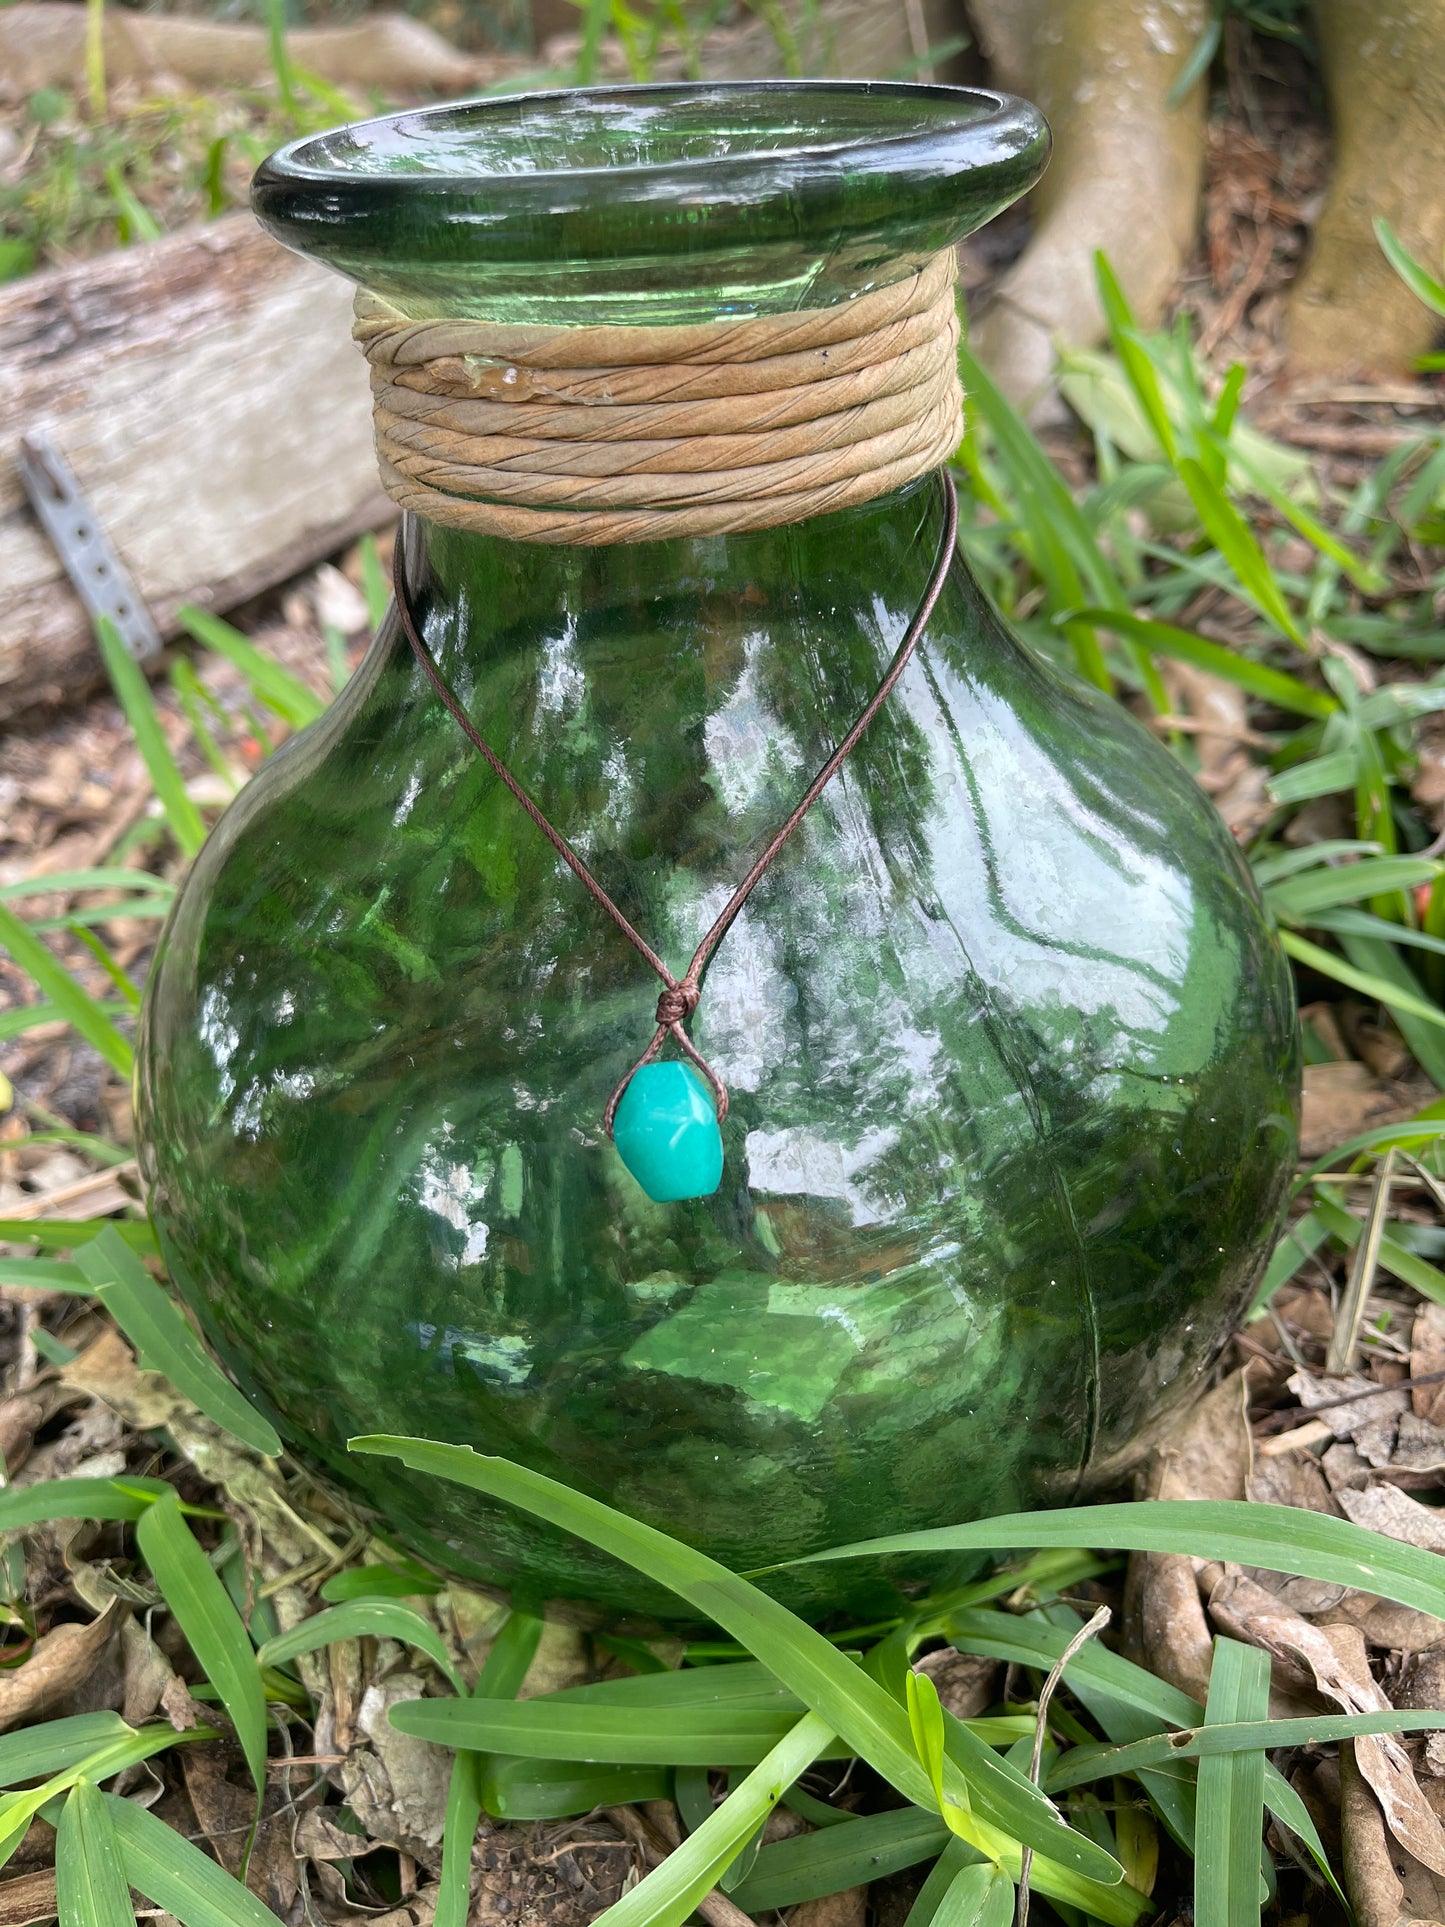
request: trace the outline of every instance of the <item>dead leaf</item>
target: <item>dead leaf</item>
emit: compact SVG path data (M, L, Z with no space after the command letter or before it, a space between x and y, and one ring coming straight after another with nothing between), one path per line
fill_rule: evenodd
M1402 1709L1445 1711L1445 1647L1438 1647L1408 1659L1401 1670L1392 1695L1393 1703ZM1441 1627L1442 1636L1445 1636L1445 1627Z
M430 1927L435 1915L437 1889L432 1888L410 1897L404 1905L378 1916L369 1916L367 1927Z
M1257 1456L1246 1485L1246 1495L1251 1501L1290 1505L1338 1516L1341 1511L1318 1460L1307 1450Z
M1392 1653L1406 1655L1428 1651L1445 1639L1445 1622L1423 1612L1361 1593L1349 1593L1330 1614L1331 1619L1343 1618L1358 1626L1368 1644Z
M11 1479L25 1462L31 1450L35 1434L47 1420L66 1400L65 1388L53 1385L23 1392L0 1402L0 1457Z
M1417 1381L1438 1372L1445 1372L1445 1306L1426 1300L1417 1309L1411 1336L1410 1377ZM1412 1389L1412 1408L1416 1417L1438 1427L1445 1427L1445 1378L1433 1384L1415 1384Z
M138 1725L150 1718L161 1705L162 1695L177 1676L168 1658L141 1624L133 1618L127 1618L122 1628L123 1674L124 1684L123 1717L130 1725Z
M1247 1419L1248 1388L1245 1371L1232 1374L1179 1417L1159 1444L1143 1485L1143 1496L1161 1499L1244 1499L1251 1468L1252 1442ZM1206 1697L1213 1645L1199 1594L1194 1561L1182 1555L1137 1554L1131 1566L1143 1663L1169 1683L1197 1698Z
M1359 1927L1400 1927L1404 1886L1394 1866L1393 1844L1386 1829L1381 1808L1355 1763L1351 1746L1347 1742L1340 1748L1342 1853L1345 1885Z
M366 1687L357 1714L357 1729L371 1744L354 1748L339 1769L340 1784L352 1809L368 1836L406 1852L434 1870L439 1864L437 1852L442 1836L451 1762L445 1750L395 1730L387 1716L392 1705L422 1697L425 1683L419 1674L401 1670Z
M1370 1467L1351 1443L1336 1443L1323 1454L1320 1463L1333 1492L1338 1495L1342 1488L1362 1486L1370 1482L1373 1475Z
M1169 1684L1201 1702L1206 1699L1213 1646L1200 1597L1194 1562L1183 1555L1147 1555L1142 1559L1139 1592L1139 1636L1145 1665Z
M1406 1098L1383 1082L1364 1064L1353 1059L1306 1066L1302 1074L1301 1159L1316 1160L1365 1130L1404 1120L1420 1107L1413 1097Z
M209 1710L191 1696L183 1680L174 1673L162 1692L159 1705L173 1729L179 1732L190 1731L203 1723L209 1723L211 1716Z
M1339 1505L1354 1523L1417 1547L1437 1552L1445 1551L1445 1515L1435 1508L1424 1506L1390 1483L1378 1483L1357 1489L1344 1489L1338 1495Z
M1359 1768L1352 1745L1346 1741L1340 1748L1342 1854L1346 1889L1359 1927L1438 1927L1445 1918L1445 1882L1390 1839L1379 1802Z
M157 1373L141 1370L119 1332L109 1330L62 1370L61 1379L105 1403L136 1431L164 1431L202 1476L251 1518L257 1533L283 1564L298 1565L320 1561L339 1563L340 1549L316 1526L299 1515L288 1503L280 1474L272 1462L251 1451L206 1418Z
M860 1886L818 1899L797 1904L787 1915L788 1927L864 1927L867 1913L867 1889Z
M0 1731L33 1717L48 1713L75 1694L83 1686L101 1660L120 1623L122 1612L114 1605L88 1624L64 1623L41 1637L23 1666L0 1674Z
M1318 1461L1306 1450L1258 1457L1247 1483L1247 1496L1251 1501L1291 1505L1340 1517L1338 1505ZM1249 1576L1302 1614L1314 1615L1339 1605L1347 1590L1339 1585L1251 1568Z
M1243 1575L1231 1570L1210 1597L1210 1612L1225 1631L1262 1647L1274 1657L1309 1674L1317 1690L1347 1713L1387 1711L1391 1704L1369 1670L1362 1633L1356 1625L1314 1626ZM1445 1831L1421 1792L1408 1755L1399 1738L1379 1734L1354 1741L1354 1761L1374 1792L1392 1836L1430 1870L1445 1875Z
M521 1700L587 1683L593 1675L583 1634L578 1628L548 1619L544 1624L537 1651L517 1695Z
M1252 1440L1247 1421L1247 1369L1232 1373L1175 1421L1156 1449L1156 1463L1147 1480L1148 1496L1161 1499L1243 1500L1252 1464Z
M930 1677L945 1710L964 1720L978 1717L997 1697L995 1689L1000 1670L998 1662L967 1655L946 1646L915 1661L914 1670Z
M29 1927L29 1923L55 1919L57 1912L55 1875L52 1869L42 1869L0 1882L0 1927Z
M228 1776L229 1763L237 1756L229 1746L214 1744L191 1745L179 1750L185 1785L204 1840L228 1872L239 1879L255 1810L254 1792L249 1785L237 1785ZM262 1822L257 1830L246 1870L246 1886L274 1913L287 1920L301 1891L295 1856L291 1846L290 1795L282 1782L267 1783Z
M298 1856L322 1862L345 1862L370 1849L368 1843L361 1842L354 1833L346 1832L328 1819L324 1811L311 1806L305 1810L297 1824L294 1836L295 1850Z
M1334 1313L1328 1294L1318 1286L1293 1285L1286 1287L1274 1297L1269 1308L1272 1316L1281 1321L1295 1336L1304 1335L1327 1344L1334 1331Z
M1395 1448L1402 1413L1409 1409L1409 1393L1401 1387L1379 1387L1375 1381L1354 1373L1331 1377L1298 1371L1288 1379L1288 1387L1306 1410L1319 1410L1320 1416L1338 1439L1349 1439L1365 1461L1380 1468L1389 1464Z

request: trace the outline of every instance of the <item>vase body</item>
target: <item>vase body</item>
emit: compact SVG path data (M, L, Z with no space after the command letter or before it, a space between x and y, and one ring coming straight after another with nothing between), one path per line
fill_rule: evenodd
M1086 1473L1196 1378L1243 1310L1275 1227L1295 1149L1296 1047L1290 976L1231 838L1186 772L1117 706L1039 662L1008 632L958 560L900 686L754 894L711 965L692 1034L732 1094L717 1192L654 1204L628 1174L600 1124L610 1090L650 1036L656 981L460 735L390 619L329 715L277 754L227 813L195 865L165 932L146 998L138 1094L150 1206L173 1274L222 1356L303 1457L358 1492L404 1545L470 1580L667 1618L669 1595L536 1522L345 1447L357 1432L399 1432L467 1444L539 1468L747 1569L855 1539L1071 1498ZM471 718L661 956L679 970L760 847L875 688L933 572L944 514L931 478L856 509L769 531L591 549L533 547L409 522L404 544L421 630ZM865 1607L937 1568L807 1568L766 1582L806 1613Z

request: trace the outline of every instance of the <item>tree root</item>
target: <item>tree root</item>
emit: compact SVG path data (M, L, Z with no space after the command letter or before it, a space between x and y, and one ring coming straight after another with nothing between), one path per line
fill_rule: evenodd
M1441 147L1445 136L1445 9L1440 0L1314 0L1337 156L1332 186L1305 269L1292 289L1285 323L1289 364L1297 374L1337 374L1353 367L1400 372L1429 347L1440 322L1407 290L1385 258L1372 231L1373 217L1384 216L1417 259L1438 276L1445 239L1445 174Z
M1156 324L1193 242L1204 156L1205 88L1200 83L1174 108L1166 98L1208 19L1207 0L1007 0L970 0L971 17L1000 84L1036 100L1052 122L1056 148L1054 161L1034 197L1035 228L1030 242L972 328L972 346L1013 401L1036 407L1049 394L1057 344L1094 345L1106 330L1095 284L1092 254L1104 250L1144 326Z

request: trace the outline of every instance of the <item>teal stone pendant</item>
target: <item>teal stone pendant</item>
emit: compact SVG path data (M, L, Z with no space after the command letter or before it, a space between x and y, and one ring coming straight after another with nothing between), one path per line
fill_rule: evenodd
M613 1122L613 1140L625 1166L653 1202L669 1202L711 1195L720 1185L723 1162L722 1138L713 1098L701 1076L685 1061L646 1063L634 1073L619 1103Z

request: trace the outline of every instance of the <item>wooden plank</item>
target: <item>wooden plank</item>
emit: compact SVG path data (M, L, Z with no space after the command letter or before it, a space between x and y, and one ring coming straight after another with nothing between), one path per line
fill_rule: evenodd
M306 567L393 513L376 480L365 364L349 340L350 288L338 278L278 248L244 213L204 227L0 289L0 723L38 704L67 700L95 681L100 671L84 611L24 499L14 459L19 437L30 426L44 426L54 438L167 636L176 633L175 610L187 600L221 611Z

